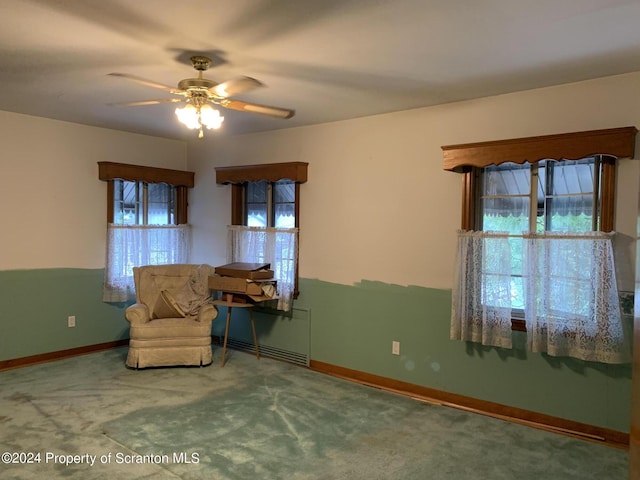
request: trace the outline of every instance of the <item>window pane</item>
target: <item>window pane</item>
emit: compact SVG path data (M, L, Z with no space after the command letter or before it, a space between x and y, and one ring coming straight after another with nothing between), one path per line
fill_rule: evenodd
M594 157L580 160L559 162L551 161L546 162L548 174L547 183L548 193L545 199L545 216L544 231L570 231L581 232L593 230L594 196L593 192L594 184L594 175L597 175Z
M245 224L248 226L253 226L264 227L268 226L268 204L267 200L268 192L268 182L264 181L258 182L249 182L246 184L245 195Z
M489 198L481 200L482 216L482 230L487 231L504 231L516 234L521 234L529 229L529 197L505 197L503 198Z
M274 183L274 203L291 203L295 202L295 186L294 182L287 180L282 180Z
M520 165L512 163L506 163L498 166L491 166L484 169L481 185L480 207L482 230L492 230L505 231L516 234L520 234L529 229L529 211L531 180L531 168L529 164Z
M275 204L275 227L282 228L295 228L295 211L294 204Z
M148 225L170 225L175 223L174 220L175 214L173 201L174 197L173 193L174 187L166 184L156 183L151 183L147 185L148 191Z
M267 227L267 208L266 204L260 204L256 205L247 205L247 226Z
M114 215L114 223L119 224L124 224L124 208L122 200L123 198L123 184L122 180L114 180L113 184L114 194L114 201L113 205Z
M564 161L560 162L550 161L546 162L548 166L552 180L549 187L549 195L583 194L588 193L593 193L594 177L594 158L590 158L573 161Z
M141 192L138 188L138 182L119 180L114 180L114 223L119 224L134 225L140 223L142 216L142 199Z
M565 232L569 231L576 232L584 232L593 230L593 217L592 213L593 205L593 195L587 195L573 196L550 198L547 201L547 230L556 232L560 231Z
M246 199L247 203L267 203L267 181L261 181L259 182L248 182L246 189Z
M280 228L295 228L295 183L288 180L282 180L274 183L274 226Z
M484 169L483 187L481 193L482 196L529 195L530 189L530 167L528 164L520 165L512 163L506 163L499 166L491 166Z

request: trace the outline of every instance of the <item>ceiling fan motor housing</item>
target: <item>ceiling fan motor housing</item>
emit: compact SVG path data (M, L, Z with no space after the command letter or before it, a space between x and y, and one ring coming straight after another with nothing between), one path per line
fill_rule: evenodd
M203 77L203 72L209 68L211 61L208 57L202 56L193 56L191 59L193 66L198 72L198 78L190 78L181 80L178 84L179 89L192 93L195 91L205 92L219 84Z
M207 103L210 99L209 95L205 91L195 90L190 90L187 98L188 103L190 103L197 107L200 107Z
M211 80L204 78L189 78L181 80L178 84L178 88L184 90L198 89L207 90L219 84Z

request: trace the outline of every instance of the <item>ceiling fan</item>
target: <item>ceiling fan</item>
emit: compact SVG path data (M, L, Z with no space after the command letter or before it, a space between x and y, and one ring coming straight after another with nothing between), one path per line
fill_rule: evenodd
M112 105L131 106L137 106L170 103L186 102L185 107L175 109L179 120L189 128L199 129L199 138L203 138L203 128L219 128L224 119L217 110L212 108L211 104L218 105L229 109L254 113L285 119L291 118L295 114L294 110L245 102L240 100L234 100L230 98L264 85L254 78L245 76L219 83L203 77L203 72L209 68L212 62L210 58L203 56L191 56L192 67L198 72L197 78L189 78L181 80L175 88L135 76L123 73L112 73L108 75L125 78L140 84L162 90L180 97L117 103Z

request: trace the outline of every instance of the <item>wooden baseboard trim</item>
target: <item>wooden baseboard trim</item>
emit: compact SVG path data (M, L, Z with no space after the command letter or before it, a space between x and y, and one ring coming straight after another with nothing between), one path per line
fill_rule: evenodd
M629 450L629 434L617 431L572 421L548 415L438 390L338 366L318 361L311 360L309 369L358 383L411 397L424 402L446 406L463 410L570 436L622 449Z
M115 348L128 345L129 341L127 338L123 340L119 340L97 344L79 347L63 350L51 352L13 359L0 361L0 371L8 370L23 367L50 362L58 360Z

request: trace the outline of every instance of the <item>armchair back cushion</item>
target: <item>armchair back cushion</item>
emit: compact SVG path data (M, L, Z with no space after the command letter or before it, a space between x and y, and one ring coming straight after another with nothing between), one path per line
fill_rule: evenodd
M176 311L174 317L183 317L189 315L196 315L200 307L209 300L210 294L208 287L208 277L213 271L210 265L174 264L172 265L146 266L134 268L134 280L136 287L136 295L137 303L143 303L149 308L150 318L166 318L170 310Z

